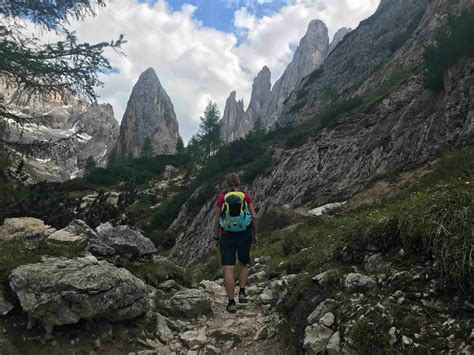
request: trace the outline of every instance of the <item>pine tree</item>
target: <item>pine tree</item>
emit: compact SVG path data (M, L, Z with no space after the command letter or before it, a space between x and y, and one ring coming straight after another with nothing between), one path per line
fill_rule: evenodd
M97 168L97 165L93 157L91 156L90 155L86 161L84 168L84 175L87 177L91 175L93 171Z
M145 159L150 159L154 156L151 138L147 136L144 141L143 145L142 145L140 154L140 158Z
M181 137L179 137L176 146L176 154L179 155L183 155L185 153L185 149L183 141Z
M220 112L218 108L217 103L210 101L206 107L204 114L200 119L201 121L198 134L198 138L203 148L204 153L204 157L206 160L214 154L222 145L222 141L220 137Z

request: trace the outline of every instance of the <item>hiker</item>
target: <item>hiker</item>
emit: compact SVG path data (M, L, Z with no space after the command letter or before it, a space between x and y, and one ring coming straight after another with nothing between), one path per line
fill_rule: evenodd
M252 245L257 245L258 239L257 218L252 197L246 192L240 191L240 180L238 174L232 173L226 177L227 192L219 195L216 202L214 228L219 246L221 259L221 264L224 269L224 284L228 299L227 311L231 313L236 313L236 304L234 298L235 289L234 270L237 255L240 264L239 277L239 303L247 303L247 299L245 291L248 277L248 268L250 260L250 249Z

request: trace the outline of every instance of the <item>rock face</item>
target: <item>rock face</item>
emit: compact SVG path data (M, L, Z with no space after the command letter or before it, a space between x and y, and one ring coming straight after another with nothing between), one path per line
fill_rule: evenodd
M76 323L81 319L105 318L110 321L116 321L134 318L146 312L149 308L148 288L144 282L134 276L126 269L118 268L104 261L99 261L94 257L86 257L66 260L53 258L38 264L29 264L20 266L12 271L9 277L9 284L14 294L18 297L22 309L35 319L39 320L47 332L51 332L55 325L71 324Z
M250 102L246 112L243 114L243 102L239 101L238 104L235 100L235 91L231 93L230 97L227 100L221 127L221 136L227 143L237 139L245 137L255 126L264 106L269 99L271 91L271 73L267 66L264 66L255 78L253 82Z
M362 190L374 179L401 168L425 163L431 160L444 149L462 146L474 140L473 102L474 64L469 58L465 58L447 71L445 78L446 92L434 93L425 88L422 74L415 74L391 92L386 98L362 112L342 117L336 127L320 131L305 144L298 148L289 150L276 149L273 158L273 169L270 174L258 177L251 185L243 187L252 194L261 214L277 206L287 205L295 207L311 201L317 206L336 201L344 201ZM182 233L176 242L179 248L174 251L181 261L187 264L205 255L213 244L212 235L213 201L209 201L201 210L191 225L182 222ZM345 45L354 34L349 34L350 38L345 40L336 50ZM185 221L184 217L179 215L180 221ZM175 230L181 228L175 223Z
M156 154L174 154L176 151L176 146L179 136L178 123L172 102L165 90L162 86L153 68L149 68L140 75L140 76L132 91L127 107L121 122L119 139L117 145L117 149L120 154L125 155L130 154L135 157L139 156L142 147L146 138L150 138L152 145L153 152Z
M350 32L340 44L336 46L325 62L320 71L309 76L300 82L288 99L284 110L278 119L279 125L287 125L303 121L315 116L326 102L323 93L327 88L331 88L341 93L352 88L369 77L376 69L390 58L397 49L399 38L411 36L407 29L415 29L424 15L430 1L422 0L414 2L407 0L399 0L395 1L382 1L375 14L361 22L357 29ZM418 48L424 48L424 44L419 44ZM439 16L446 16L443 12Z
M68 138L68 145L54 144L49 149L38 151L34 149L28 157L22 157L25 163L25 168L32 182L43 180L54 181L64 181L75 177L82 176L86 160L91 156L99 167L104 167L118 137L118 124L114 116L113 107L109 104L88 104L84 99L70 95L42 100L35 98L28 100L25 94L17 90L7 89L0 84L0 95L6 102L24 115L38 117L40 123L26 123L20 126L12 122L9 123L7 131L8 135L7 140L13 143L30 144L34 142L57 142ZM12 153L20 158L20 152L13 149Z
M350 28L342 27L342 28L338 30L335 34L331 43L328 50L328 56L335 48L344 38L352 29Z
M243 118L245 113L243 100L236 101L236 91L233 91L227 99L221 124L221 136L226 142L230 142L236 139L241 137L242 133L242 129L241 127Z
M322 64L328 53L329 47L328 27L321 20L312 20L309 25L307 32L301 40L292 60L283 74L276 82L272 88L270 98L267 103L260 116L261 123L264 127L268 128L272 127L280 115L283 109L285 101L300 81L305 77L316 69Z

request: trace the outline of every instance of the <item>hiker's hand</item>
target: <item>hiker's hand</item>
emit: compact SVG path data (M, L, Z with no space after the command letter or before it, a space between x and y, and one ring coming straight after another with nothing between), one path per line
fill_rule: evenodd
M252 239L252 244L253 246L257 246L258 244L258 235L254 235Z

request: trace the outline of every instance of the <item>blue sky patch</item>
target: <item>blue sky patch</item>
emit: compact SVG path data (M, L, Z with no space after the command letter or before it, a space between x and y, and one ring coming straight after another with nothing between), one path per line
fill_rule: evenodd
M270 15L277 11L289 1L285 0L237 0L166 0L167 4L175 11L180 10L183 4L190 4L196 6L196 10L194 14L194 18L199 21L205 26L221 31L229 33L234 33L235 29L233 24L234 20L234 12L239 9L245 7L253 14L260 18L266 15ZM152 4L158 0L138 0L138 2L146 2Z

